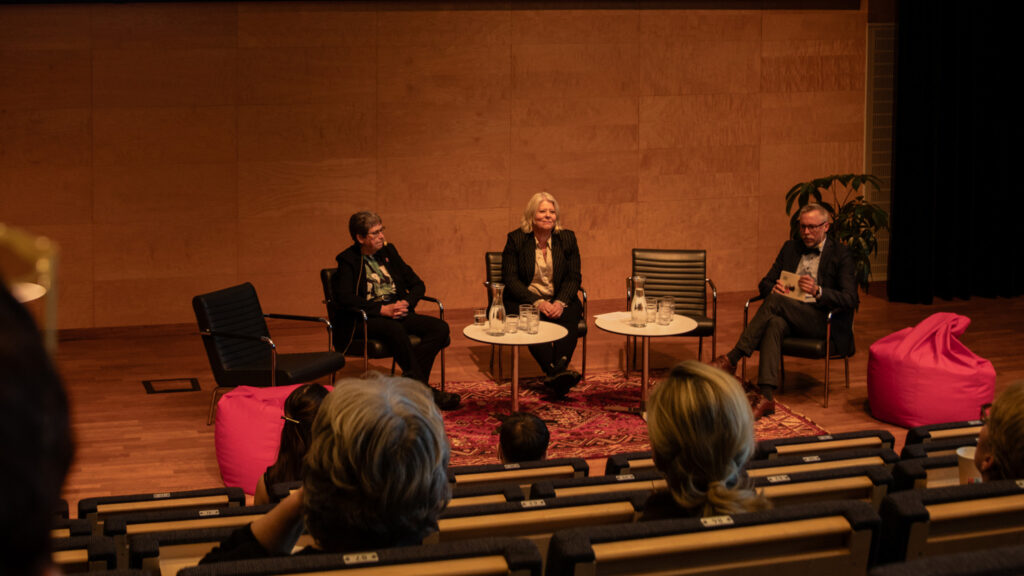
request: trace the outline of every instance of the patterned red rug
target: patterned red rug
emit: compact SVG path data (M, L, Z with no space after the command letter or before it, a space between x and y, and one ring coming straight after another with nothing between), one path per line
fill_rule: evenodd
M611 410L615 407L636 406L639 398L639 375L633 372L627 381L621 371L591 374L563 400L549 400L539 377L521 381L520 410L534 413L547 422L551 435L548 457L603 458L611 454L650 449L645 422L637 415ZM445 389L463 396L461 409L444 413L446 428L452 447L451 466L497 463L498 415L511 411L510 383L498 385L489 380L472 382L450 382ZM827 434L825 430L781 403L777 403L776 414L756 422L755 433L758 440Z

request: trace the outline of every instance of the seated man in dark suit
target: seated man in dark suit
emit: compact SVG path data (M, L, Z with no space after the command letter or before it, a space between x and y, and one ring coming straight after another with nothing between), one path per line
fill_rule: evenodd
M826 236L830 226L828 212L819 204L808 204L799 210L799 240L789 240L782 247L772 267L759 284L759 292L766 299L731 351L714 359L711 363L733 375L741 358L748 357L756 350L760 352L758 385L763 396L754 407L755 419L774 413L775 405L773 393L780 379L782 338L788 336L824 339L826 332L826 318L830 310L839 309L840 313L833 316L832 341L837 351L847 354L853 352L852 329L852 315L859 303L854 263L848 249L842 244ZM783 270L797 274L800 291L807 295L803 302L786 295L796 289L781 280Z
M425 284L403 260L395 247L386 242L381 218L373 212L359 212L350 216L349 231L355 243L337 255L338 271L333 277L333 297L340 320L335 333L335 349L345 352L359 327L356 316L349 311L355 307L367 312L367 328L370 338L383 340L394 353L394 358L405 376L427 385L436 355L450 343L449 327L444 321L434 317L415 314L415 307L425 293ZM461 403L459 395L432 389L436 403L443 410L454 410ZM409 341L410 334L420 337L420 343L414 348Z

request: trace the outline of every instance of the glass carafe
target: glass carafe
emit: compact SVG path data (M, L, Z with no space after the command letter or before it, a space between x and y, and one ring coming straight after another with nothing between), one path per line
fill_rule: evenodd
M647 310L648 304L646 299L644 290L645 276L639 275L632 277L632 284L633 288L631 302L630 300L631 325L635 327L645 327L647 322Z
M499 336L504 334L506 321L506 311L503 302L503 293L504 285L500 283L492 283L493 297L488 313L488 318L487 333L493 336Z

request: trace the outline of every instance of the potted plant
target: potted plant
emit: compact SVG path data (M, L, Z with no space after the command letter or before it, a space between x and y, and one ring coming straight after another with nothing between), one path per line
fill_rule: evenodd
M877 236L880 231L888 229L888 214L881 208L867 200L862 190L868 185L880 190L880 179L870 174L839 174L816 179L794 185L786 194L786 210L790 217L791 231L794 239L798 238L798 214L800 208L812 202L820 204L830 213L832 221L830 233L833 239L844 244L849 248L855 264L855 272L858 285L867 292L871 271L871 256L877 252L878 241Z

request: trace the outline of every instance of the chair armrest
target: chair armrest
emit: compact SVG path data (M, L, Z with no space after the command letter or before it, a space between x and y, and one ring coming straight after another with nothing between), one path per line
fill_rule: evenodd
M342 306L338 308L338 309L354 314L361 317L361 319L365 322L368 318L366 311L358 307L354 306Z
M266 313L264 315L265 318L293 320L298 321L317 322L326 324L330 324L327 318L321 317L286 314Z
M766 297L759 294L749 299L745 302L743 322L743 327L746 328L748 321L748 316L750 304L764 299Z
M204 336L209 336L231 338L263 342L268 344L272 348L276 348L276 347L271 338L267 336L254 336L221 331L204 330L199 333Z
M584 304L587 302L587 295L586 291L582 285L581 285L579 289L579 292L582 296L582 300Z
M444 318L444 307L442 302L438 299L430 296L425 295L421 297L421 301L426 301L431 302L437 305L439 310L439 318L443 320Z
M711 317L712 319L716 318L717 314L717 288L713 280L709 278L705 278L705 283L710 287L712 295L712 313Z

